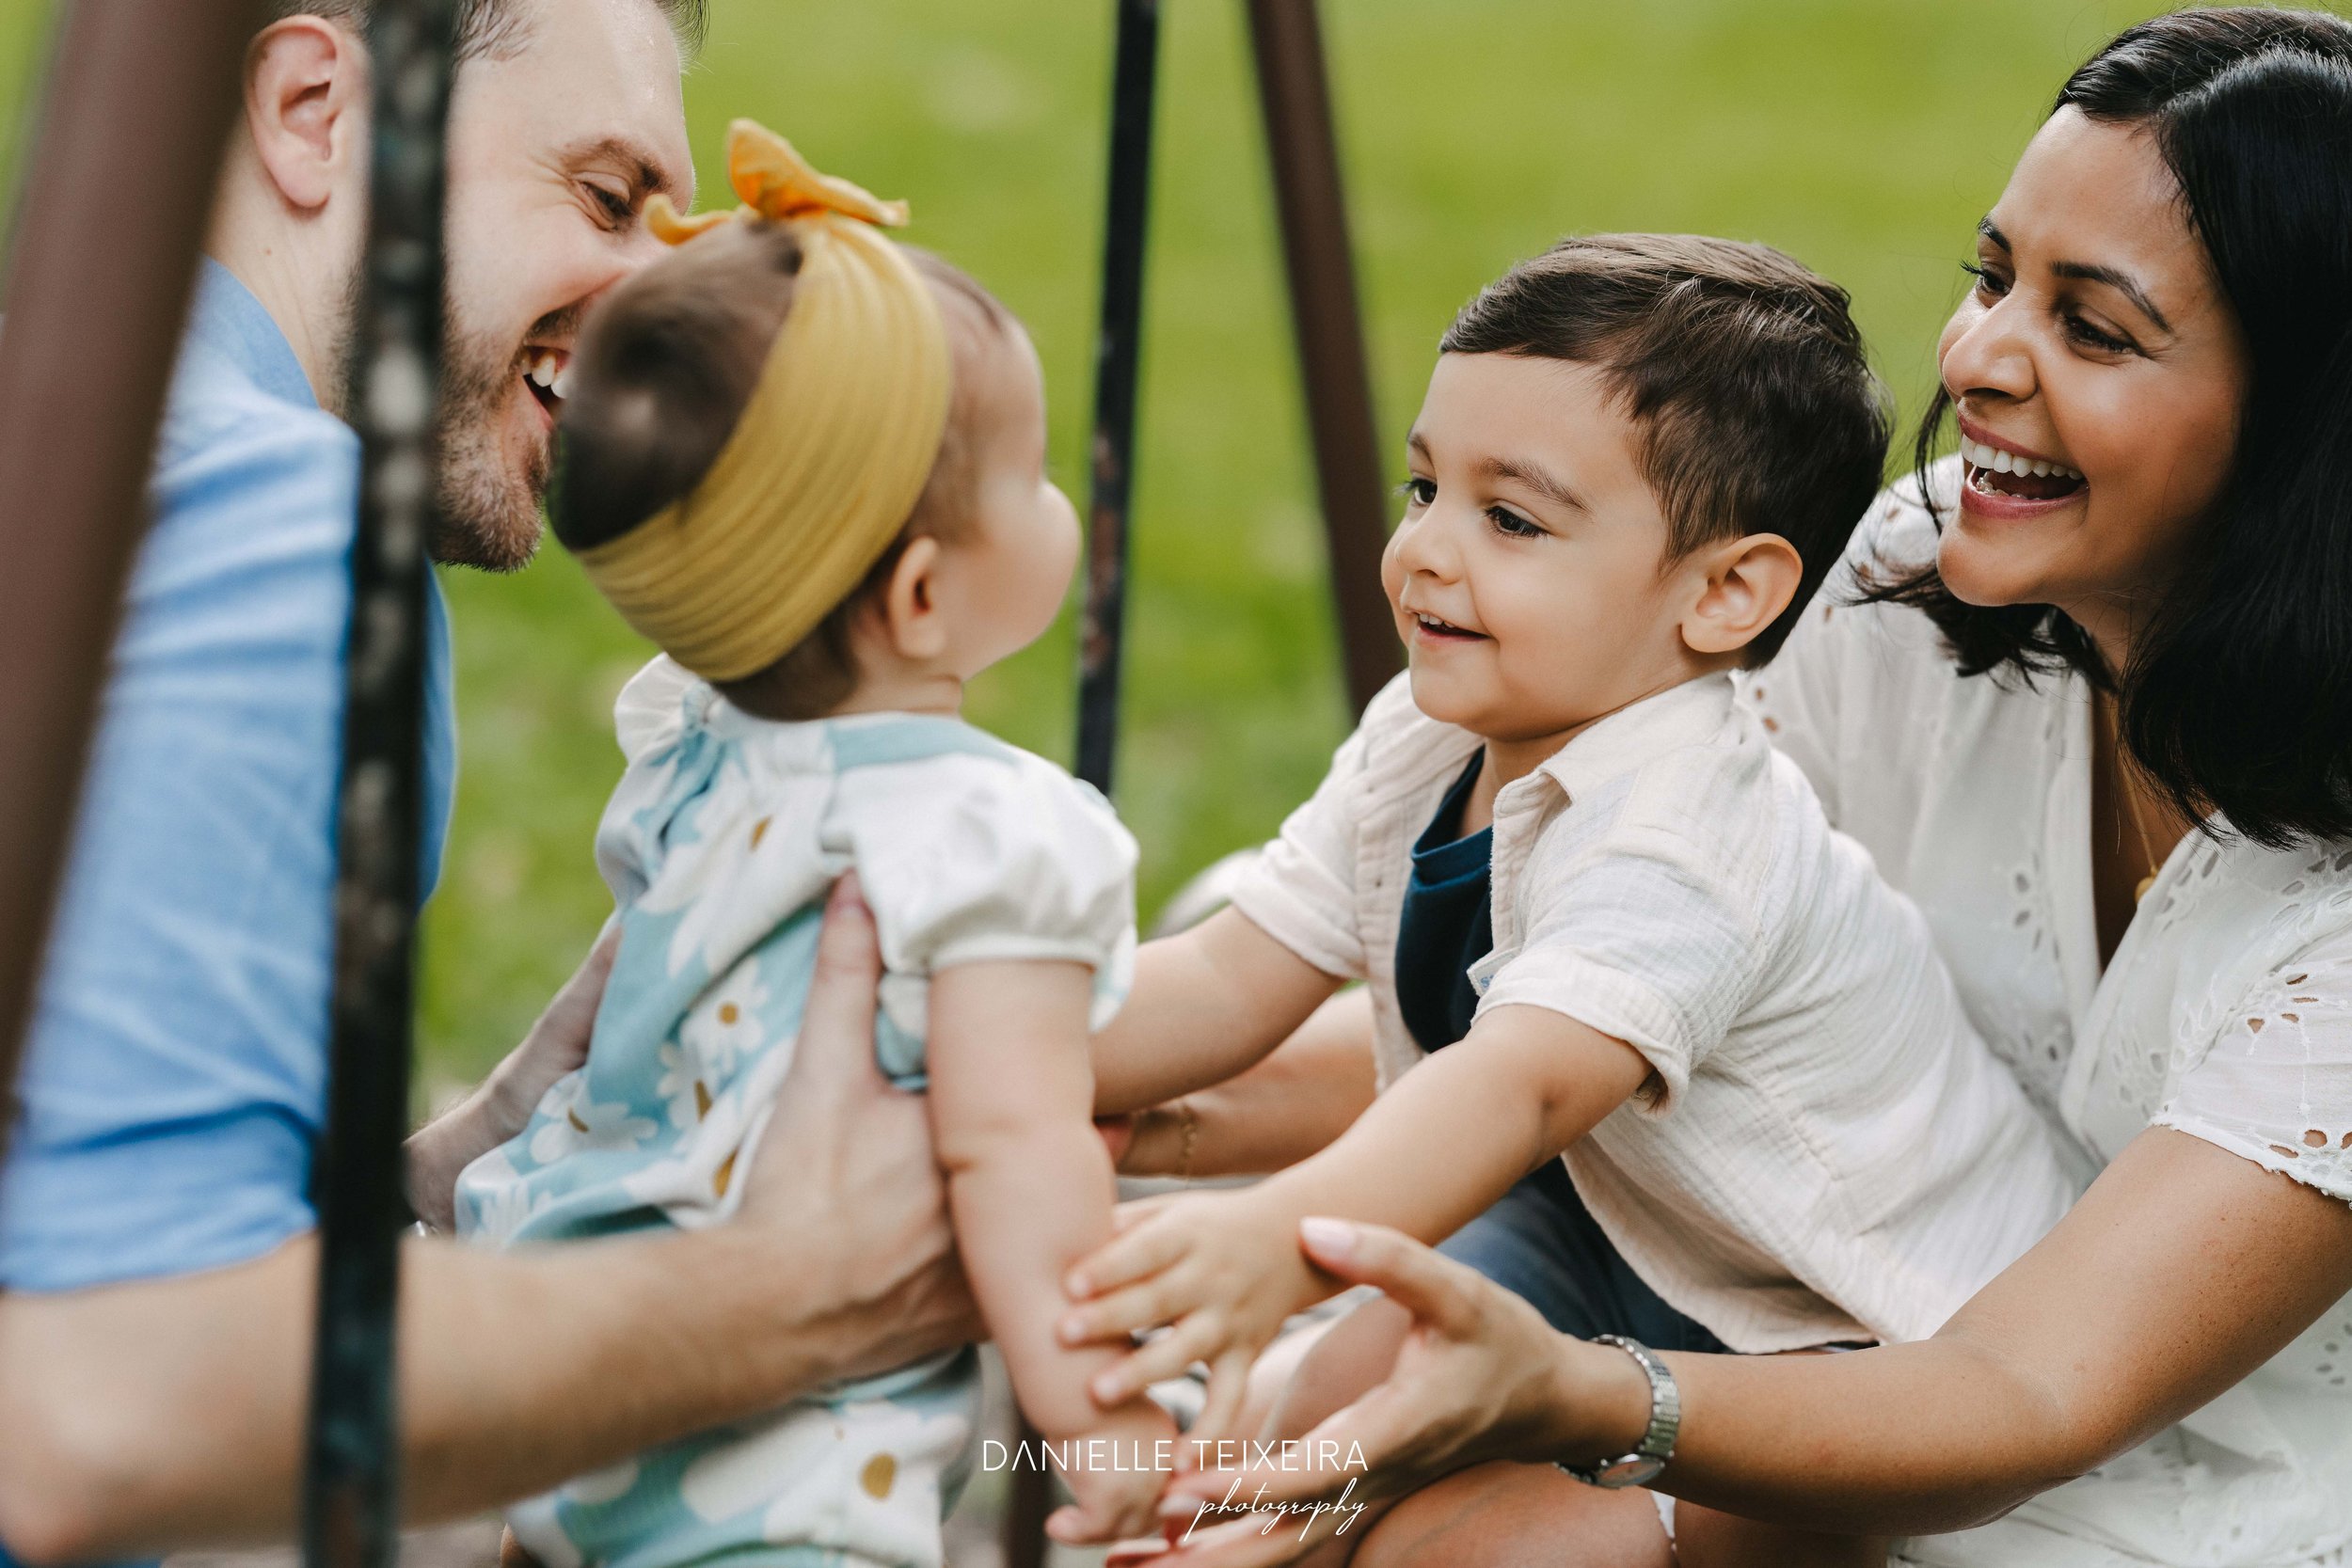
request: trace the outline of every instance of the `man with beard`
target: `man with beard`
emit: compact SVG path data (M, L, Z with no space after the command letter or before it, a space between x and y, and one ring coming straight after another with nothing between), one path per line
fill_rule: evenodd
M159 449L151 530L135 574L25 1059L0 1214L0 1567L283 1537L294 1517L318 1256L308 1183L323 1117L335 776L359 453L339 407L365 228L369 87L362 0L306 0L258 34ZM853 896L838 896L778 1130L796 1158L758 1165L736 1222L709 1229L500 1257L421 1239L407 1244L400 1314L403 1473L414 1513L442 1518L536 1491L673 1436L771 1408L827 1379L876 1370L973 1337L977 1321L954 1264L919 1101L886 1090L871 1062L873 932ZM701 0L465 0L450 141L443 562L509 571L532 556L567 358L583 312L660 248L639 223L652 193L691 196L679 71L701 24ZM454 1171L517 1128L545 1087L582 1057L607 955L594 956L482 1091L411 1142L411 1189L421 1214L445 1218ZM427 880L443 839L455 756L447 631L437 594L428 632Z

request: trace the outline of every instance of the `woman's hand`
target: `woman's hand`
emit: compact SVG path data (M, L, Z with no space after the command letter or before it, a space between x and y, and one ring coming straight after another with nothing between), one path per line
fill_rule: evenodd
M617 952L620 929L610 924L577 970L553 997L523 1040L465 1101L411 1136L407 1143L407 1180L412 1209L430 1229L446 1232L453 1227L453 1189L459 1174L472 1161L520 1132L549 1087L586 1061L595 1019Z
M1298 1251L1295 1216L1272 1206L1257 1192L1169 1194L1124 1206L1118 1234L1066 1272L1064 1289L1080 1305L1062 1315L1056 1332L1068 1346L1123 1339L1132 1332L1171 1323L1170 1329L1096 1375L1089 1386L1098 1402L1110 1407L1201 1360L1211 1368L1206 1405L1188 1433L1198 1440L1227 1436L1246 1391L1248 1368L1291 1314L1335 1292L1339 1285L1309 1265Z
M1631 1449L1647 1423L1647 1382L1630 1356L1558 1335L1522 1300L1391 1228L1311 1217L1298 1227L1303 1250L1323 1272L1347 1282L1375 1285L1412 1314L1414 1322L1386 1382L1312 1428L1279 1464L1179 1474L1161 1507L1179 1540L1167 1568L1267 1568L1360 1525L1364 1510L1485 1460L1586 1459Z

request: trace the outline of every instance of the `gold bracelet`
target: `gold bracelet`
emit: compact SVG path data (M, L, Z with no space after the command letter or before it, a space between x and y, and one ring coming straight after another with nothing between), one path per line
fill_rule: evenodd
M1192 1178L1192 1166L1199 1126L1198 1118L1186 1097L1180 1097L1174 1106L1179 1120L1180 1135L1180 1156L1175 1179L1188 1184Z

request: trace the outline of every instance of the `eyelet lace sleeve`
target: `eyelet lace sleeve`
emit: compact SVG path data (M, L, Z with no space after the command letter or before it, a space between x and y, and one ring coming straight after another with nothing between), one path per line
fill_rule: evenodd
M2265 975L2211 1038L2201 1058L2184 1064L2169 1097L2152 1120L2212 1142L2344 1200L2352 1201L2352 937L2340 935Z

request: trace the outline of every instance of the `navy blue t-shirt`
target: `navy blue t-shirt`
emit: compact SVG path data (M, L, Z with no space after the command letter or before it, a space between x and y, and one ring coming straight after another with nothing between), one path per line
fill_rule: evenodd
M1466 971L1493 948L1490 889L1492 828L1463 836L1461 828L1466 803L1483 767L1484 752L1475 754L1448 793L1411 851L1412 867L1403 903L1394 968L1398 1007L1407 1029L1423 1051L1435 1051L1458 1040L1468 1033L1479 1000Z

